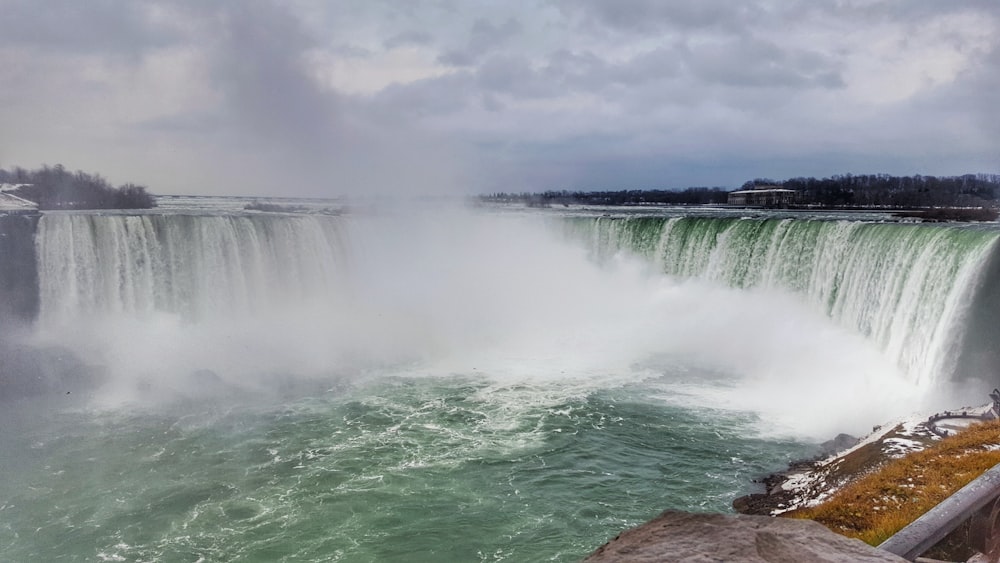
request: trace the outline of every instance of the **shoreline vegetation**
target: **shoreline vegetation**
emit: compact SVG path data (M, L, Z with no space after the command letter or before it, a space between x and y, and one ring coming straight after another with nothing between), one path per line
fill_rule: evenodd
M129 183L115 187L98 174L90 174L80 171L70 172L61 165L47 166L34 170L28 170L18 167L8 170L0 169L0 184L13 184L18 186L10 192L16 196L37 204L39 210L133 209L148 209L156 206L155 197L147 191L145 186Z
M878 545L995 465L1000 462L1000 421L990 421L977 424L926 448L888 461L876 471L865 475L845 486L826 501L814 507L800 509L787 513L788 517L814 520L843 535L860 539L873 546ZM952 558L959 554L948 552L935 555ZM963 553L962 558L971 557L972 553Z
M760 178L743 183L739 190L770 189L794 190L795 196L791 202L779 207L789 209L853 211L886 211L903 220L911 219L925 221L992 221L997 219L1000 206L1000 174L970 174L946 177L924 176L857 175L847 174L820 179L799 177L780 181ZM614 206L674 205L684 206L705 205L727 205L732 190L720 187L693 187L682 190L652 189L583 191L577 190L508 193L498 192L478 197L482 203L518 203L531 207L543 207L579 205Z
M971 174L941 177L917 175L907 176L844 174L821 179L797 177L779 181L767 178L758 178L744 183L737 191L760 189L781 189L795 191L794 200L779 207L791 210L884 211L903 221L951 222L958 221L995 221L1000 215L1000 174ZM16 167L9 169L0 168L0 184L12 184L17 186L9 193L37 204L39 210L146 209L156 207L156 198L145 186L129 183L115 187L97 173L69 172L61 163L32 170ZM473 197L479 203L521 204L531 207L549 207L561 205L630 206L664 205L671 206L728 205L731 189L720 187L690 187L685 189L551 190L540 192L497 192ZM255 202L246 209L260 211L270 210L271 203Z
M852 447L825 459L792 463L786 471L770 475L762 479L766 492L737 498L732 505L740 513L814 520L842 535L876 546L992 467L1000 462L1000 419L977 423L942 439L929 429L929 421L909 420L887 425ZM926 556L949 560L965 560L972 555L967 540L969 530L966 522L941 542Z

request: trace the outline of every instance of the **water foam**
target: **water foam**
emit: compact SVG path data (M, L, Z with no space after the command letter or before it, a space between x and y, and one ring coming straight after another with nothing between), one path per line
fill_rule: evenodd
M344 217L281 214L231 215L45 215L38 236L42 293L38 337L66 344L92 364L104 366L113 380L103 397L129 401L141 396L178 397L282 386L303 378L320 382L363 376L477 377L492 383L482 396L545 407L597 390L645 382L708 407L759 412L783 431L819 437L836 424L881 419L875 412L892 396L904 402L926 393L927 381L907 380L873 340L837 325L774 282L758 281L790 269L773 248L756 268L724 266L722 244L697 229L680 230L678 220L643 220L643 230L628 222L589 219L606 245L644 249L663 269L672 255L675 271L686 263L692 282L649 271L650 262L622 255L596 263L583 246L558 236L538 217L438 211L432 214L413 213ZM844 416L804 423L808 414L833 403L844 405ZM714 263L717 272L742 272L742 284L722 274L697 276L695 265ZM794 225L775 221L771 240L786 240ZM683 373L698 373L694 383L677 379Z
M624 251L640 254L667 274L722 284L739 289L759 288L793 293L841 325L868 338L917 385L947 382L954 376L956 358L962 344L968 312L990 256L995 252L998 236L995 230L953 226L935 226L790 219L689 217L583 218L570 224L576 235L584 237L598 256L606 257Z

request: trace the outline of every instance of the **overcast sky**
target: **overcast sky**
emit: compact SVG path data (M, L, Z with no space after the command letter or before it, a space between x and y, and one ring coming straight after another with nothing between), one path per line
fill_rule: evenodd
M826 176L851 172L943 175L1000 171L1000 0L419 0L0 0L0 167L54 165L100 173L116 184L131 181L148 185L155 194L180 193L318 196L366 193L419 193L583 189L735 187L754 177Z

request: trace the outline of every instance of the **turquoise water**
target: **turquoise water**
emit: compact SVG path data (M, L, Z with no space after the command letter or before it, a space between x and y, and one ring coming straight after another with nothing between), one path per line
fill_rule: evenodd
M812 451L812 446L791 440L754 438L755 414L677 406L656 398L673 384L663 379L607 388L565 379L536 385L499 383L483 377L391 377L340 384L301 396L245 397L239 400L192 402L147 410L57 410L44 416L27 404L8 413L3 445L0 515L0 560L18 561L576 561L625 528L641 523L667 508L727 512L733 498L752 489L751 479Z
M998 235L990 230L764 218L747 220L728 214L611 217L453 212L364 214L246 213L235 199L223 211L157 211L138 216L58 213L42 216L37 237L39 316L16 344L39 349L40 370L82 365L104 382L90 392L4 402L0 424L0 561L577 561L615 535L668 509L727 512L734 497L757 490L751 480L816 452L815 444L842 432L859 434L892 418L935 406L953 408L952 391L980 397L990 389L951 380L945 370L961 347L970 302L991 303L980 290ZM989 366L993 340L963 348ZM994 320L988 306L976 318Z
M831 319L872 341L896 365L913 380L927 382L972 376L956 364L969 316L969 306L984 283L989 257L995 253L1000 232L994 226L959 224L907 224L803 218L692 216L614 216L606 217L575 217L566 223L569 232L588 243L598 260L627 251L639 255L666 274L739 288L769 288L797 295Z

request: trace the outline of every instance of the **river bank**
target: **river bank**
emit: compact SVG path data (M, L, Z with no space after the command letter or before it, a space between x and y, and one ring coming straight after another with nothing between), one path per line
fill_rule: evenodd
M885 541L940 502L954 500L955 491L997 463L1000 438L994 405L897 420L877 428L862 440L842 435L822 445L829 454L817 459L792 463L787 470L759 480L766 491L737 498L732 505L739 514L702 514L668 511L639 527L623 532L593 552L586 561L614 563L621 561L659 561L664 553L694 558L737 558L750 561L900 561L902 552L882 547ZM942 560L978 560L985 551L978 525L967 520L928 548L918 551Z
M776 516L792 511L819 505L846 485L875 470L889 460L903 457L926 448L943 437L958 431L970 422L991 417L990 405L977 407L967 407L926 416L914 416L895 420L874 428L867 437L851 440L845 434L826 444L829 454L817 459L792 462L786 470L765 476L758 480L765 491L742 496L734 500L733 507L737 513Z

